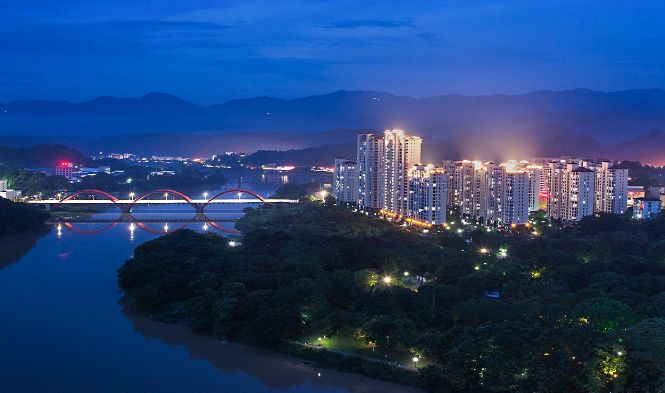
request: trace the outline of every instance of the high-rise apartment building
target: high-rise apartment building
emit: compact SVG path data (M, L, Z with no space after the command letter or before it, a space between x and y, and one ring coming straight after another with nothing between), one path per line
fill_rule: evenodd
M434 225L440 225L446 222L446 198L449 176L443 168L437 168L432 165L416 165L409 171L408 184L408 208L407 215L414 219Z
M356 162L338 158L336 158L334 163L333 180L333 195L339 202L350 203L358 203L358 181L357 166Z
M528 223L530 192L530 176L528 172L519 170L512 170L508 169L503 171L502 178L502 186L501 215L502 219L501 223L505 225L510 225L514 224L519 225Z
M596 176L595 181L595 197L594 212L599 213L607 213L622 214L627 210L628 178L628 169L619 168L614 166L612 162L601 162L595 169Z
M551 173L550 186L550 197L548 201L547 214L551 219L566 221L577 221L586 216L592 215L594 211L595 191L595 172L587 168L578 165L574 163L549 163L549 169Z
M377 209L383 209L401 215L406 215L408 204L408 171L415 165L420 163L422 138L407 135L401 130L386 130L383 136L366 133L358 135L357 157L358 173L358 199L360 208Z
M382 209L384 200L383 197L384 161L383 156L383 138L379 136L369 133L364 133L357 136L357 168L358 180L357 184L358 188L358 205L360 209Z

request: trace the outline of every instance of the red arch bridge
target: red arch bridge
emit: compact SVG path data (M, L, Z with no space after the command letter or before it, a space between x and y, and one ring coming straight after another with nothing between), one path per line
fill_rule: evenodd
M268 204L297 203L297 200L285 199L265 198L250 190L238 189L230 189L217 193L210 198L194 199L179 191L170 189L160 189L148 192L139 196L128 199L122 199L101 190L93 189L88 189L72 193L60 199L34 200L29 201L30 204L41 205L51 208L69 205L97 205L120 208L121 212L128 213L138 205L163 205L188 204L194 208L197 213L203 213L206 207L213 204Z

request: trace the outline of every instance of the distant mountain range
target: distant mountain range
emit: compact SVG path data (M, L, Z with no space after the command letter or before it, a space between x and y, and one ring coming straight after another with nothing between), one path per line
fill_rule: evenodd
M476 155L509 156L546 153L606 155L618 158L641 159L648 162L665 162L665 136L656 130L665 130L665 90L660 89L607 92L579 89L563 91L540 91L519 95L466 96L453 94L419 99L380 92L344 91L289 100L268 97L234 100L212 106L200 106L167 94L151 93L139 98L101 97L85 102L26 100L0 104L0 143L12 145L59 142L89 151L127 150L153 153L208 154L228 150L290 149L352 142L354 133L360 130L381 130L387 128L401 128L434 141L429 148L471 156Z

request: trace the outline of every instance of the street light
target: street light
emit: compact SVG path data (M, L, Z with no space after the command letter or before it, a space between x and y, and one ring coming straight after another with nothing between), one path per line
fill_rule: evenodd
M413 359L412 359L414 363L414 368L417 368L417 363L419 360L419 358L417 357L413 357Z
M238 196L239 201L241 198L242 193L238 192L237 194Z
M203 195L205 200L207 200L208 194L208 192L204 192Z
M392 277L390 276L384 276L383 280L385 284L390 284L392 280Z
M135 193L134 192L130 192L129 195L131 200L134 200Z

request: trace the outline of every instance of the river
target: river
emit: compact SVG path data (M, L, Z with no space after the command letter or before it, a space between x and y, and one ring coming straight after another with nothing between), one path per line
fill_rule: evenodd
M148 208L135 214L134 222L112 222L118 213L97 214L95 218L110 222L53 224L49 232L41 234L24 234L0 238L0 393L52 393L245 392L313 392L419 392L417 390L356 375L316 368L296 359L194 333L187 327L154 322L142 314L130 311L123 306L115 272L139 244L182 226L199 231L218 232L222 237L233 231L233 223L226 220L243 215L236 206L216 209L208 214L210 222L186 221L192 214L185 211L170 211L167 215L172 221L162 220L166 213Z

